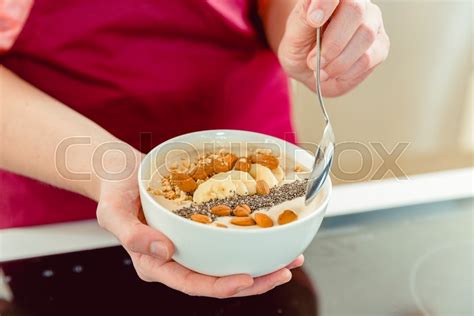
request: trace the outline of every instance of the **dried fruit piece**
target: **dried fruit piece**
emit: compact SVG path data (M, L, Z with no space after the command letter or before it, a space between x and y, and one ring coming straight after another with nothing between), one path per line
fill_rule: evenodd
M197 184L195 180L190 176L186 174L182 173L172 173L170 177L172 183L177 186L183 191L189 193L194 192L197 187Z
M231 212L231 208L229 206L222 204L221 205L217 205L211 208L211 212L215 215L220 216L229 216Z
M227 154L223 157L225 162L226 162L229 167L229 170L233 168L238 158L236 155L230 153L228 154Z
M233 214L238 217L245 217L250 215L251 211L250 207L248 205L244 204L238 206L233 210Z
M273 227L273 222L271 218L267 215L263 213L255 213L255 220L257 225L263 228Z
M231 169L228 163L223 157L220 157L213 160L213 171L216 173L220 173L229 171Z
M263 180L259 180L257 181L256 182L256 193L259 195L266 195L270 193L270 188L268 184Z
M230 171L233 167L238 158L237 157L236 155L232 154L226 154L224 155L213 159L212 162L211 166L206 168L211 168L213 173L220 173Z
M279 161L275 156L268 154L262 154L260 153L253 156L252 157L253 162L259 164L260 164L270 169L274 169L278 167L279 165Z
M279 225L283 225L292 222L298 218L297 214L293 211L288 209L284 211L279 215L278 220Z
M249 162L247 158L239 158L236 162L233 169L242 171L246 172L249 172L251 167L251 163Z
M222 228L228 228L227 225L224 224L219 222L216 222L216 226Z
M203 166L199 166L198 165L191 175L194 180L206 180L208 176L205 170L205 167Z
M212 222L211 218L205 215L201 214L195 214L191 215L191 220L201 223L206 224L208 224Z
M213 164L214 165L213 161L215 160L211 159L209 159L211 160L204 165L204 169L207 175L207 176L212 177L210 176L214 175L214 168Z
M242 226L251 226L256 224L255 220L253 218L249 217L234 217L236 218L232 218L230 222L235 225Z

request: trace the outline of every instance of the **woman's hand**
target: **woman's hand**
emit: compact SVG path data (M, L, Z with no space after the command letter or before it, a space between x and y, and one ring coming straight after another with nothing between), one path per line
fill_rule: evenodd
M170 260L174 250L172 243L161 233L140 222L140 205L137 181L137 171L142 155L130 146L122 142L95 123L34 87L5 68L0 66L0 80L3 89L0 98L2 106L2 136L0 150L0 168L43 181L61 188L85 195L99 202L97 210L97 217L100 225L114 234L129 253L138 274L143 280L160 282L188 294L217 297L242 296L262 293L290 280L291 276L289 269L303 265L302 255L287 267L266 276L254 279L247 275L236 275L220 278L197 274ZM89 180L79 180L73 175L91 175ZM75 135L90 135L85 144L83 136L79 137ZM64 147L60 144L69 144Z
M221 277L214 277L200 274L192 271L171 260L174 249L172 242L160 232L146 225L140 221L140 204L136 172L135 170L131 176L126 179L118 181L102 181L100 196L97 212L98 221L100 225L114 234L130 255L137 273L142 280L149 282L160 282L172 288L191 295L215 297L220 298L260 294L268 291L277 286L287 282L291 279L290 269L303 265L303 256L299 257L287 267L265 276L254 278L244 274ZM121 166L113 169L122 170Z
M289 76L304 83L311 89L315 91L315 80L314 76L315 62L315 28L323 27L322 39L321 70L320 74L322 93L326 96L339 96L349 91L363 81L374 69L378 65L387 58L390 45L389 39L384 28L381 12L378 6L367 0L300 0L294 7L287 20L286 28L278 49L278 56L283 67Z

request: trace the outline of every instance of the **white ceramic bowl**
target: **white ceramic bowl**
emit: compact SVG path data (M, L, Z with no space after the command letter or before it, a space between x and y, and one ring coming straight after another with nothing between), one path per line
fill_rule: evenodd
M317 208L308 215L288 224L265 229L224 229L208 225L200 224L176 215L155 201L147 190L150 179L157 167L163 163L165 155L175 148L186 148L185 144L190 143L199 146L205 143L229 144L231 142L239 142L243 140L281 148L285 151L286 155L293 155L297 163L311 170L314 157L306 151L294 145L277 138L262 134L236 130L209 130L182 135L164 142L152 150L142 161L139 172L139 185L141 201L145 217L150 226L162 232L174 243L175 249L173 259L184 266L199 273L216 276L221 276L242 273L249 274L255 277L267 274L286 266L305 250L317 233L325 213L331 193L331 184L329 177L325 184Z

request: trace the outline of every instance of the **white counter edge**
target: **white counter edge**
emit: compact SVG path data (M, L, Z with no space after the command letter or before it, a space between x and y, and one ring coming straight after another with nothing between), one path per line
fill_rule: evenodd
M409 180L388 179L377 181L336 186L333 191L333 197L330 203L326 216L333 216L377 210L396 207L470 197L474 196L474 168L466 168L411 176ZM110 234L99 227L95 220L82 221L23 228L17 228L0 230L0 262L32 257L118 245L117 240Z

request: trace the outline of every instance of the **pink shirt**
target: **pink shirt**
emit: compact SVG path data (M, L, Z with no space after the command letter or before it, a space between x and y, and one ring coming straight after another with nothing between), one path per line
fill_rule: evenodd
M256 131L295 141L291 124L288 81L275 56L266 44L259 25L255 0L194 0L180 1L158 0L70 0L66 1L36 0L22 29L12 47L2 46L7 51L0 59L1 63L35 86L93 120L116 136L144 152L165 140L180 134L197 130L226 128ZM91 218L95 216L96 203L86 198L9 172L0 171L0 228L41 224Z

